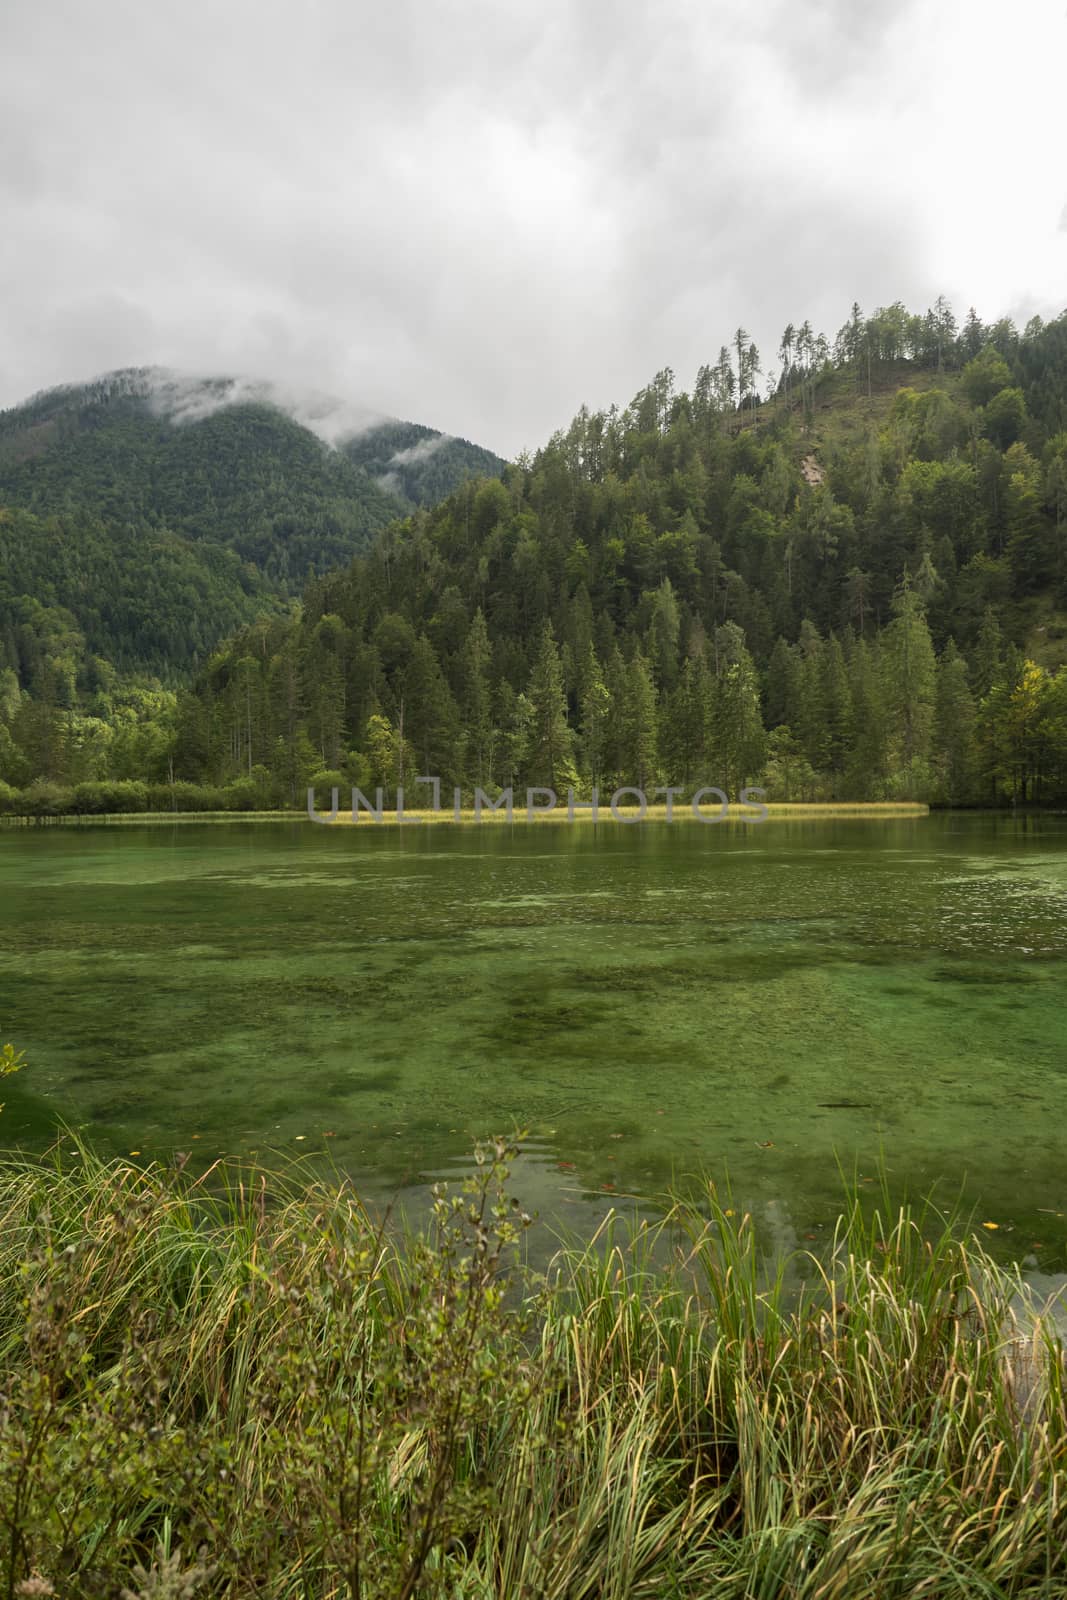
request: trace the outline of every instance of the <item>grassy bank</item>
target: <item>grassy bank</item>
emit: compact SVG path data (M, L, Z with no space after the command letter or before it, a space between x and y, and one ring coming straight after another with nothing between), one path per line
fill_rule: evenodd
M740 808L731 803L727 817L718 819L715 802L705 803L702 820L695 817L688 803L675 802L671 820L679 824L716 826L720 820L735 826L763 826L763 821L786 820L898 817L926 816L930 807L924 802L766 803L767 816L761 821L751 808ZM471 808L461 809L458 816L451 810L404 810L403 823L461 824L468 823L568 823L590 824L594 820L587 803L570 818L565 802L549 812L535 811L531 817L517 799L510 819L504 810L494 811L485 806L479 815ZM662 803L649 803L642 812L637 806L618 806L614 815L605 799L600 804L597 822L606 826L618 823L628 826L641 821L660 822L668 820L667 807ZM395 810L384 811L381 824L361 810L356 826L396 825L400 821ZM348 811L341 810L333 826L353 826L350 806Z
M63 825L204 823L209 822L308 821L307 807L298 810L169 812L165 811L37 816L0 816L0 825ZM929 815L930 807L924 802L883 802L767 803L768 820L801 820L825 818L901 818ZM404 808L403 824L522 823L567 823L568 815L565 802L552 812L538 812L529 820L523 803L516 802L510 820L504 810L462 808L458 816L449 808L438 811ZM643 815L633 806L618 806L618 817L631 824L642 820L665 821L668 815L664 803L649 803ZM395 807L383 810L381 823L361 810L358 825L363 827L396 826L400 823ZM724 822L753 826L753 811L732 807ZM700 826L688 804L675 803L673 821ZM599 822L609 826L616 821L605 798L599 809ZM334 826L353 826L350 806L339 810ZM575 811L574 822L589 824L593 819L587 805ZM714 802L705 808L705 825L717 825Z
M68 1155L0 1167L0 1595L464 1597L791 1597L1054 1596L1067 1590L1067 1428L1061 1348L1040 1321L1025 1339L1010 1326L1014 1280L956 1227L930 1239L927 1219L904 1212L867 1222L850 1206L826 1260L805 1259L801 1300L766 1281L749 1219L720 1209L711 1193L700 1209L675 1207L660 1228L560 1253L543 1280L515 1265L527 1220L507 1196L507 1149L489 1150L466 1193L439 1194L424 1232L400 1239L377 1229L350 1190L245 1176L219 1197L180 1175Z

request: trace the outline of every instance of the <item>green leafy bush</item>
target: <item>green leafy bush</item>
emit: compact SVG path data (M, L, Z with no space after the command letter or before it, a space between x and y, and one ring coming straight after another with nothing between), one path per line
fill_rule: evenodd
M70 1151L69 1136L46 1162L8 1160L0 1169L0 1593L79 1597L208 1593L228 1597L362 1596L362 1600L507 1596L620 1600L705 1596L912 1600L913 1595L1049 1597L1067 1590L1067 1412L1062 1344L1047 1323L1015 1324L1011 1305L1020 1285L957 1227L936 1227L930 1214L846 1211L825 1257L798 1256L799 1293L786 1293L786 1264L769 1276L749 1219L716 1201L670 1208L659 1225L627 1230L610 1218L588 1247L560 1252L543 1278L523 1269L516 1251L528 1219L507 1195L508 1146L490 1146L461 1193L436 1189L427 1227L410 1234L370 1217L349 1188L239 1172L214 1199L201 1181Z

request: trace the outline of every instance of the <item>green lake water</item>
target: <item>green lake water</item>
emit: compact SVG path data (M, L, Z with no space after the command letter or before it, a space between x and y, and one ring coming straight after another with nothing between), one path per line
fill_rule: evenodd
M4 1084L3 1141L42 1149L61 1122L82 1128L98 1149L154 1157L330 1158L375 1198L464 1170L474 1136L525 1127L531 1136L515 1180L525 1202L582 1230L622 1195L646 1199L703 1168L783 1246L825 1237L843 1197L839 1167L869 1182L882 1156L893 1195L928 1193L976 1206L995 1247L1050 1272L1065 1266L1067 1195L1067 820L937 816L892 821L771 822L758 826L566 824L321 828L302 822L0 829L0 1036L27 1052L28 1070Z

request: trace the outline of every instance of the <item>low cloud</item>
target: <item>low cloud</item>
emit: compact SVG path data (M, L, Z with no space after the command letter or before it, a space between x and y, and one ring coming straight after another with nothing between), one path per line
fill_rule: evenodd
M434 437L428 438L395 453L390 457L389 466L397 468L422 462L428 459L450 440L451 436L442 433Z
M242 404L265 404L283 412L331 445L355 437L387 419L383 415L338 399L269 380L191 374L154 368L146 377L145 392L156 410L178 424L199 421L231 406Z

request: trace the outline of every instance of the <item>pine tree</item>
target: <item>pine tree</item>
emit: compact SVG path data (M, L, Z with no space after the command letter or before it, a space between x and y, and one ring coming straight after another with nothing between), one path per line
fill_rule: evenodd
M728 622L716 630L716 652L719 668L713 688L711 712L711 739L712 757L721 776L720 786L732 799L748 783L755 780L761 772L766 758L766 737L761 718L757 675L741 629Z
M405 675L405 711L404 734L417 755L418 771L409 774L409 781L419 775L440 777L448 788L459 782L463 769L463 755L460 718L454 699L442 672L436 653L426 635L420 635L416 641Z
M472 784L483 788L492 781L492 749L493 737L489 672L491 649L484 615L480 607L472 620L464 648L462 675L462 709L467 738L467 776Z
M852 709L852 716L846 777L848 791L851 796L864 800L885 799L888 770L888 749L885 700L878 648L859 638L855 643L848 663Z
M589 780L590 789L599 788L602 775L607 725L611 701L597 657L590 641L582 671L582 687L580 703L580 739L582 770Z
M568 724L566 699L560 657L551 625L546 622L543 627L537 656L527 691L527 697L531 710L531 724L529 750L526 765L527 780L532 785L553 788L558 794L577 780L573 762L573 734Z
M883 684L891 752L899 772L903 790L910 797L925 791L929 781L929 766L936 691L936 667L934 651L922 604L906 580L894 603L894 621L886 628L882 643Z
M987 606L972 659L971 685L976 701L980 701L986 697L1001 678L1003 670L1003 649L1001 629L992 608Z
M661 755L667 779L688 789L704 779L707 768L707 738L711 715L712 682L704 651L686 658L678 685L668 700L665 713L661 720Z
M949 640L937 666L937 689L934 743L934 759L939 797L950 805L968 804L975 796L975 743L976 707L968 682L966 665L953 640Z
M662 691L670 692L678 680L678 653L680 629L680 614L670 579L665 576L655 594L647 640L648 654L656 681Z
M825 729L823 745L826 767L833 780L831 798L837 798L839 782L846 766L852 722L852 706L850 688L844 655L840 642L832 633L822 649L819 689L820 710Z
M626 717L628 769L632 775L628 782L646 792L654 786L657 775L659 724L656 692L648 662L640 652L635 652L628 674L626 705Z
M800 668L795 650L784 637L779 637L772 651L768 665L765 707L767 728L783 725L794 727L800 702Z

